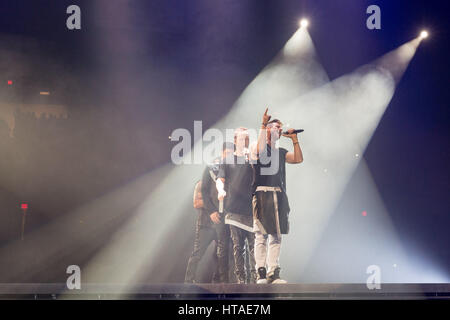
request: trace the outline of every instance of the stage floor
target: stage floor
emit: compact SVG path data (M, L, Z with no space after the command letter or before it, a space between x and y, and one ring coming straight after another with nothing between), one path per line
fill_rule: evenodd
M2 283L0 287L0 299L253 299L372 299L450 299L450 284L408 284L388 283L382 284L380 289L369 290L365 284L346 284L342 283L316 284L280 284L262 285L250 284L246 285L232 284L150 284L134 286L129 286L117 284L82 284L81 289L68 290L65 283L45 284L41 283L15 284L8 284Z

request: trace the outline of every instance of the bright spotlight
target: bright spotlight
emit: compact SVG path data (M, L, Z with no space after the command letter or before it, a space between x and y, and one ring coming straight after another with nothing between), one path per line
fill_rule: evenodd
M300 26L303 27L307 27L308 25L308 20L304 19L303 18L300 22Z
M420 34L420 38L424 39L428 37L428 32L424 30L424 32L423 30Z

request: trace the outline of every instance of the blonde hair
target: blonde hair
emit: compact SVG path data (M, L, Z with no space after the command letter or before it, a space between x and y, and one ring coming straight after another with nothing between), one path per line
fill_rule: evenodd
M246 132L249 130L245 127L239 127L235 129L234 132L234 137L235 137L240 133L245 131Z

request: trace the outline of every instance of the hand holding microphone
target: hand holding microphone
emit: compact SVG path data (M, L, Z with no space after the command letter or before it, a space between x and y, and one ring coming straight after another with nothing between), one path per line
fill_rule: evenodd
M305 130L301 129L293 129L291 128L286 131L282 132L282 136L287 137L292 139L297 138L297 133L303 132Z
M218 192L218 200L222 202L226 195L226 191L224 189L225 185L224 184L224 180L221 179L223 178L218 178L216 181L216 188Z
M303 129L290 129L281 133L284 135L295 134L300 133L304 131ZM289 130L294 130L291 132L289 132Z
M221 215L223 212L223 201L226 195L226 191L224 189L224 183L221 178L218 178L216 181L216 188L218 192L219 207L219 211L218 211Z
M223 201L223 199L224 199L226 195L226 191L222 189L223 190L218 190L218 199L219 201Z

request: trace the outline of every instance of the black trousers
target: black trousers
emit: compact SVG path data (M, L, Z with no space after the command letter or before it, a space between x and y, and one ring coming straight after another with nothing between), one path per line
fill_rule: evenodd
M256 264L255 260L254 251L255 236L253 232L250 232L230 224L231 237L233 242L233 251L235 266L235 272L238 283L256 283ZM246 241L247 243L247 250L246 247Z
M194 248L188 262L185 277L185 282L189 283L191 282L195 282L197 269L198 265L205 253L212 240L216 242L216 251L214 257L217 262L217 266L213 276L213 282L228 282L228 251L230 235L228 225L221 223L210 227L208 227L197 224L196 228L194 244Z

